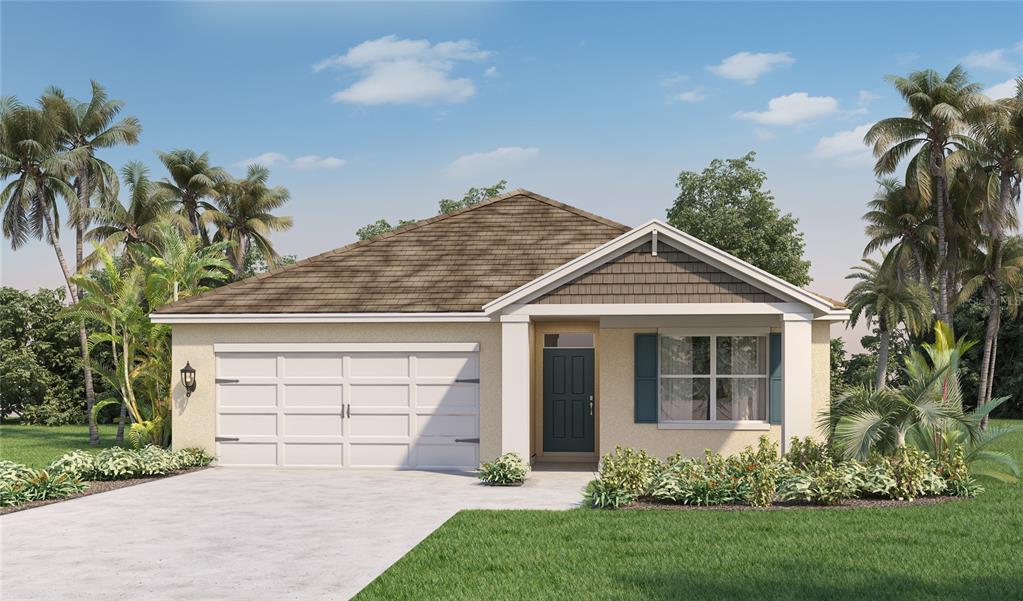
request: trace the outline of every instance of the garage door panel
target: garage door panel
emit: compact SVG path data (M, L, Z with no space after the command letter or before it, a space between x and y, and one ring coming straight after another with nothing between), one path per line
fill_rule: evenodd
M463 410L476 407L478 403L478 386L474 384L456 384L452 385L417 385L417 407L434 409L441 412L449 410Z
M343 385L339 384L325 385L293 384L284 384L284 404L285 408L300 407L328 407L340 409L343 403Z
M410 445L399 443L356 443L351 443L350 460L351 467L410 467Z
M283 377L332 377L341 378L343 373L342 355L338 353L331 354L309 353L288 353L283 355L284 369Z
M407 378L410 372L410 365L409 356L404 354L384 353L367 353L350 356L350 373L352 378L368 377Z
M252 413L230 413L221 415L219 421L219 435L224 436L277 436L277 415L273 413L256 414Z
M477 436L477 415L437 415L417 415L417 432L420 437L457 437L472 438Z
M361 414L353 417L350 423L350 436L354 437L365 436L409 437L409 420L407 412L401 414L383 415Z
M318 443L284 443L283 462L285 466L308 467L341 467L343 463L343 445L339 443L322 444Z
M243 407L259 407L272 408L277 406L277 384L270 384L237 384L219 387L220 396L219 401L222 407L228 408Z
M431 468L449 468L454 469L477 465L478 459L477 446L472 444L458 443L438 445L424 444L417 445L417 466Z
M435 354L421 354L417 356L417 377L430 378L443 378L458 379L479 378L478 354L465 355L461 355L446 353L439 353Z
M277 445L274 441L265 443L222 443L218 445L218 460L220 464L239 466L277 466Z
M218 376L226 378L250 377L276 377L277 363L276 356L262 353L227 353L218 355Z
M284 436L323 436L341 438L343 431L343 417L339 414L303 414L285 413L284 418Z
M387 407L408 408L410 401L410 390L408 385L399 385L389 384L385 385L363 384L351 384L350 389L351 402L354 407Z

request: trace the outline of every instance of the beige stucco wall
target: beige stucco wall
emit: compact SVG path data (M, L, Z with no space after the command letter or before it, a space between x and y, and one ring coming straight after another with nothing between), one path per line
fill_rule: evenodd
M215 421L215 376L214 343L281 343L304 342L327 343L360 342L475 342L480 344L480 458L485 461L498 456L501 446L501 326L497 323L408 323L378 324L186 324L173 326L173 448L200 447L214 453ZM187 399L179 379L179 370L188 361L196 370L197 390Z
M599 374L601 394L600 398L599 445L601 455L613 451L616 445L644 449L663 459L677 452L690 456L701 456L706 449L725 454L733 454L748 445L755 445L761 435L767 435L773 440L781 442L781 427L776 425L761 431L703 430L659 430L657 424L634 423L634 350L634 333L653 330L615 328L600 330L601 353Z
M830 405L830 355L831 323L824 321L815 321L812 325L811 339L812 345L811 358L812 388L812 405L815 435L819 437L820 433L816 427L817 422L822 412L826 411Z

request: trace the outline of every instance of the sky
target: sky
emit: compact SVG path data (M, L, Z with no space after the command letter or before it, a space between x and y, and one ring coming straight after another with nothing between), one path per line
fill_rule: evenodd
M0 1L0 92L31 103L51 84L80 99L88 95L90 78L101 82L144 126L139 145L102 151L101 158L118 167L131 159L145 162L156 179L165 175L155 153L183 147L208 152L212 161L241 176L252 161L270 166L272 183L289 188L294 229L274 236L279 252L304 257L350 243L359 227L382 217L392 221L433 216L440 197L460 198L467 188L501 180L633 226L664 215L674 199L678 172L702 170L713 158L734 158L754 149L780 210L798 217L812 265L810 289L841 299L850 286L844 275L860 260L865 239L860 218L876 188L871 157L861 140L869 123L905 112L901 101L884 77L929 67L945 72L959 63L992 95L1007 95L1013 77L1023 72L1023 3L940 3L940 11L915 3L327 3L270 2L22 3ZM39 241L13 252L5 241L0 249L0 282L26 289L63 285L53 251ZM65 230L63 243L70 250L73 236ZM859 331L845 337L855 347Z

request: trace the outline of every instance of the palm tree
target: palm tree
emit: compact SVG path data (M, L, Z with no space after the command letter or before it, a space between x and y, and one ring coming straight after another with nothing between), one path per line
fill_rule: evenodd
M58 199L62 199L74 209L77 205L77 194L66 181L74 166L60 147L61 133L53 116L46 111L24 106L12 97L5 97L0 102L0 179L13 179L0 193L0 203L3 207L3 235L11 241L12 249L18 249L31 238L44 240L53 248L69 293L69 302L73 304L79 300L78 290L73 278L74 272L68 264L60 243L60 220ZM83 324L79 330L90 445L99 445L99 432L94 419L92 409L95 404L95 396L87 335Z
M226 241L233 244L228 256L234 268L235 279L240 279L244 276L246 260L250 251L255 251L264 257L272 269L279 265L280 258L269 238L270 231L281 231L289 229L293 223L291 216L273 216L272 212L287 203L290 197L286 187L267 188L269 171L265 166L251 165L244 179L227 182L221 185L219 194L215 201L218 208L206 211L203 218L218 227L213 241Z
M122 245L125 257L131 260L135 248L153 237L159 224L166 220L176 223L183 233L190 229L189 221L171 212L175 202L148 178L148 170L142 163L133 161L126 164L122 169L122 176L129 192L127 207L116 198L106 199L91 211L91 217L98 225L87 232L86 238L109 252ZM98 256L95 252L85 263L90 264Z
M925 288L934 306L933 285L931 277L933 262L933 245L935 230L933 217L926 206L913 191L892 178L880 179L878 192L868 204L869 210L863 217L867 223L865 232L869 239L864 251L864 257L889 246L885 258L888 263L885 267L898 269L900 279L904 279L903 266L911 266L914 280Z
M989 307L978 385L977 406L983 405L991 400L998 333L1001 321L1001 304L1004 291L1009 316L1014 317L1017 312L1023 288L1023 238L1015 236L998 245L995 240L989 240L983 247L973 248L972 260L964 274L964 284L960 296L961 300L969 299L976 291L981 290Z
M211 165L207 153L197 154L194 150L181 149L158 154L171 177L157 184L168 193L180 207L181 214L186 217L191 225L192 234L199 236L203 244L209 243L208 233L202 223L200 210L215 209L212 205L203 199L216 198L218 194L217 187L224 182L229 181L230 177L224 169Z
M224 257L230 246L229 242L223 241L204 246L196 235L182 236L171 222L165 222L156 227L154 238L138 248L147 262L146 292L145 297L151 309L203 292L228 279L232 266Z
M929 322L930 308L926 293L920 285L907 282L900 282L891 269L884 269L880 263L872 259L863 259L863 265L853 267L846 279L858 280L845 298L851 313L848 327L854 327L862 314L870 325L876 321L879 334L879 348L875 386L879 389L886 386L891 335L902 322L911 333L923 330Z
M934 70L913 71L907 77L889 76L889 80L908 104L909 116L883 119L869 129L863 140L872 146L877 160L874 171L880 175L894 172L903 159L911 157L907 169L906 181L935 212L937 243L936 263L938 290L937 319L951 326L951 299L947 258L946 221L949 208L946 152L962 147L968 130L968 114L986 101L978 84L969 83L967 73L957 65L944 79Z

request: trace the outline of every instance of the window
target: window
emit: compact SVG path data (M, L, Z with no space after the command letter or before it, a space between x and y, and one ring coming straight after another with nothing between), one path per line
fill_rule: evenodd
M558 334L544 334L544 348L593 348L593 333L562 333Z
M767 421L767 336L687 336L659 335L659 393L661 422L688 422L692 421L721 422Z

